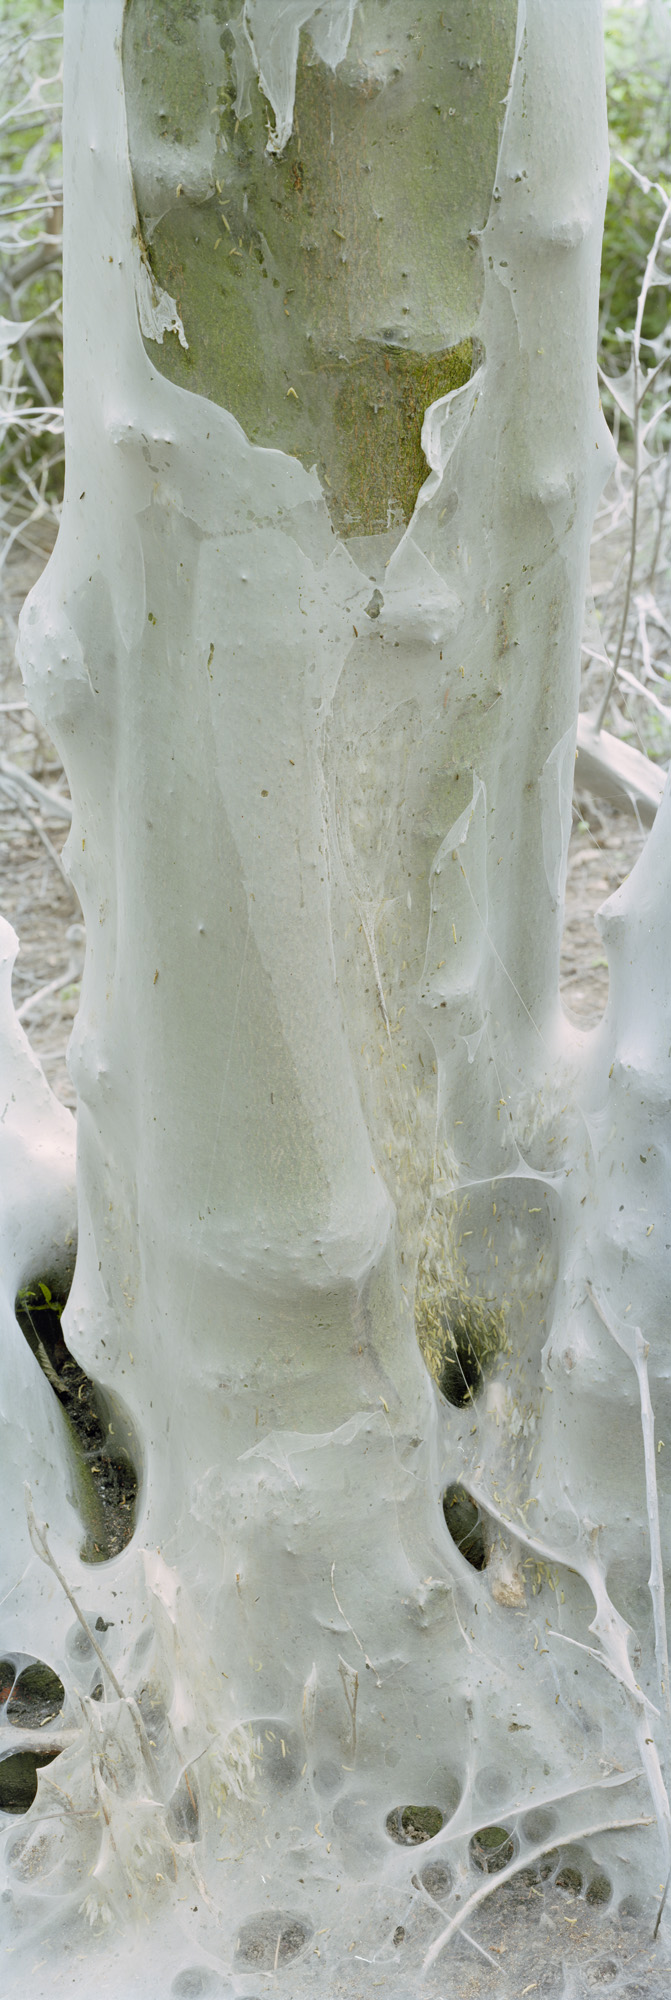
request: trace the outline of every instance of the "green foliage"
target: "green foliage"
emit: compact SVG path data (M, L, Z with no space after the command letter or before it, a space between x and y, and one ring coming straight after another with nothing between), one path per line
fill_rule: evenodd
M17 1313L23 1313L31 1318L37 1312L49 1311L56 1314L60 1319L63 1309L63 1303L54 1297L48 1284L42 1280L35 1285L23 1287L17 1295L16 1307Z
M633 10L630 4L613 6L606 15L606 61L609 125L611 140L611 168L605 225L601 285L601 339L606 365L616 354L623 363L616 329L629 330L633 324L645 265L658 217L657 208L622 163L626 160L650 181L660 181L665 188L671 186L671 8L667 0L649 0L644 7ZM668 317L668 295L664 288L654 288L647 303L643 329L645 336L655 338L662 332Z

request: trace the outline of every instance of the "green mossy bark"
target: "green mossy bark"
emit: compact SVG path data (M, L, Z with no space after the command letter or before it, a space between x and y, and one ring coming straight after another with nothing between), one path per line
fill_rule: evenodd
M407 522L426 472L420 430L427 405L468 379L482 274L474 233L486 219L495 171L499 125L513 52L514 0L456 0L442 10L410 0L363 0L356 12L348 55L334 73L315 57L308 31L300 39L292 134L280 157L266 151L275 118L254 77L241 102L235 48L240 34L226 0L194 0L175 9L170 0L129 0L123 43L130 142L141 233L155 279L177 302L189 347L185 351L175 334L148 344L153 360L170 379L229 408L253 442L280 448L317 468L336 528L345 535L373 534ZM188 147L196 142L212 156L210 178L189 174ZM157 174L164 194L151 213Z

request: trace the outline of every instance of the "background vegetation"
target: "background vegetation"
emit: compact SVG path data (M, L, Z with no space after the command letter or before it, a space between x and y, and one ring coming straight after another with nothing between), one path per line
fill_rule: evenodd
M62 12L47 0L4 0L0 32L0 424L0 565L16 539L24 539L33 522L47 518L53 529L58 513L63 481L62 409L62 175L61 74Z
M651 237L650 198L628 169L625 160L647 179L671 187L671 11L667 0L649 0L645 6L615 5L606 14L606 56L609 124L611 143L611 169L602 261L600 333L603 357L617 358L618 331L632 328ZM663 289L654 291L645 314L644 333L654 336L662 332L668 319L668 298Z

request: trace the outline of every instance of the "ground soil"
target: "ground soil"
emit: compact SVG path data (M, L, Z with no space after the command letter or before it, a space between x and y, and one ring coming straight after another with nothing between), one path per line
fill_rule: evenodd
M652 1942L655 1908L652 1897L647 1911L638 1898L624 1896L606 1906L590 1905L579 1872L575 1873L576 1888L559 1886L561 1879L575 1872L560 1868L554 1879L542 1880L542 1870L522 1869L473 1913L461 1935L448 1945L444 1960L444 1985L439 1990L446 2000L532 2000L656 2000L667 2000L671 1989L671 1955L662 1941ZM425 1949L436 1934L427 1926Z

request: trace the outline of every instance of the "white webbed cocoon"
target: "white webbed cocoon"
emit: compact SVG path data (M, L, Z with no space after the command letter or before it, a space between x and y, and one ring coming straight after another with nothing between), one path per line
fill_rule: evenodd
M136 1534L124 1553L96 1569L81 1564L49 1437L49 1390L25 1352L33 1392L30 1481L58 1563L113 1669L102 1704L88 1699L99 1670L57 1580L18 1533L10 1643L47 1659L63 1677L76 1736L40 1783L22 1833L62 1814L64 1849L28 1872L12 1826L5 1840L6 1995L25 1993L27 1976L47 1996L67 1946L68 1991L148 1999L197 1963L242 1993L269 1971L294 1995L360 1993L374 1964L378 1992L398 1992L393 1929L404 1926L413 1980L432 1939L417 1862L448 1862L447 1929L484 1888L468 1857L473 1833L494 1821L516 1829L515 1868L536 1848L523 1823L529 1805L553 1812L552 1845L585 1835L614 1883L668 1866L661 1548L669 1525L665 1486L657 1504L647 1391L666 1424L661 1225L668 1199L668 800L638 869L603 917L613 976L608 1014L592 1037L570 1029L560 1015L557 974L577 703L580 624L592 515L611 457L593 367L606 158L598 4L523 3L484 260L480 364L471 384L426 413L427 483L390 559L336 541L317 475L281 452L252 446L232 416L159 376L141 341L120 48L123 0L69 1L68 490L57 548L21 622L26 686L63 755L75 800L68 860L87 921L87 966L70 1059L79 1094L79 1252L65 1328L76 1359L127 1408L142 1452ZM482 1296L506 1323L489 1379L471 1400L448 1404L431 1382L414 1335L413 1287L419 1296ZM331 66L346 50L354 8L247 2L242 25L285 143L301 25ZM448 1533L441 1499L462 1485L483 1510L487 1567L475 1570ZM437 1809L443 1824L421 1853L390 1836L387 1818L409 1806ZM445 1960L426 1969L427 1994L445 1991ZM8 1030L6 1078L20 1059Z

